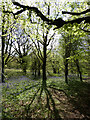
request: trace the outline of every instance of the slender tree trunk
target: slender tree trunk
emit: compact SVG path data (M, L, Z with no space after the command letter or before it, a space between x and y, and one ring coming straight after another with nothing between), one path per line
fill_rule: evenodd
M21 64L23 73L26 75L27 65L26 61L23 59L23 57L20 58L22 59Z
M68 60L66 58L65 63L65 81L68 85Z
M59 67L58 69L58 74L60 74Z
M5 20L4 19L5 15L3 15L2 20L2 47L1 52L2 50L1 56L2 64L1 68L2 66L1 75L1 79L2 83L6 82L4 80L4 46L5 40L5 36L3 36L4 34L4 26Z
M35 78L37 75L37 62L35 60Z
M38 58L38 76L40 76L41 72L40 74L40 69L41 63L40 65L40 60Z
M52 64L53 73L57 74L56 73L56 69L54 65L55 65L55 64L54 60Z
M26 74L26 67L23 67L23 73Z
M53 66L53 73L55 73L56 75L56 70Z
M69 35L68 38L65 39L65 81L68 85L68 57L70 57L71 49L71 44L72 46L71 42L68 44L69 41L66 41L70 39Z
M37 70L35 68L35 78L37 75Z
M75 60L77 61L75 61L77 66L78 72L80 76L80 81L82 81L82 72L81 72L78 59Z
M43 79L42 84L45 89L46 87L46 43L45 41L43 48L43 57L44 55L43 60Z
M2 83L6 82L4 80L4 40L2 36L2 55L1 53L2 59L2 64L1 77Z

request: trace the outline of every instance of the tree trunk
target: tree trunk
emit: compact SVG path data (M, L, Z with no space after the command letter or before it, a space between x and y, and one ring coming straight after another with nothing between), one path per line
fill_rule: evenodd
M35 60L35 78L37 75L37 62Z
M6 82L4 80L4 48L5 40L5 36L3 36L4 34L4 29L5 19L4 21L5 14L2 19L2 50L1 48L2 54L1 52L2 65L1 75L1 79L2 83Z
M56 70L53 66L53 73L55 73L56 75Z
M65 39L65 81L68 85L68 57L70 57L71 49L71 45L73 44L70 43L68 44L69 41L66 41L70 39L68 35L68 38Z
M45 41L43 48L43 69L42 67L43 71L43 79L42 84L45 89L46 87L46 43Z
M22 59L21 63L22 69L24 74L26 75L27 65L26 61L22 58L20 59Z
M26 67L23 67L23 73L26 74Z
M75 61L77 66L78 72L80 76L80 81L82 81L82 72L81 72L78 59L75 60L77 61Z
M40 68L41 64L40 66L40 60L38 58L38 75L39 77L41 73L40 72Z
M2 83L6 82L4 80L4 39L2 37L2 56L1 54L2 58L2 64L1 77Z
M56 73L55 64L54 60L52 64L53 73L57 74Z
M65 81L68 85L68 59L66 59L65 62Z
M58 69L58 74L60 74L59 67Z

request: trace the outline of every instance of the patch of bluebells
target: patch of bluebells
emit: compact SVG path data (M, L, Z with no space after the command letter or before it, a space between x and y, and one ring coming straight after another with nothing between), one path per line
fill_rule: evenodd
M79 76L74 75L68 75L68 79L72 81L79 78L77 77Z
M26 87L34 85L37 83L38 83L38 81L32 80L31 80L28 78L24 76L22 76L17 79L13 78L15 79L8 80L10 81L8 83L4 83L3 86L3 88L5 88L7 96L9 94L13 94L13 96L21 94L19 93L22 92L25 88ZM30 90L29 91L30 93Z

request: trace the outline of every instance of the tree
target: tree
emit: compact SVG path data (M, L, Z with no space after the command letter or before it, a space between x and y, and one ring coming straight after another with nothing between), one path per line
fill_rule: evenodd
M20 28L17 29L16 28L14 32L13 30L13 34L15 37L14 36L13 49L14 49L16 54L18 57L17 56L17 61L21 64L21 68L26 75L26 71L28 64L28 58L30 57L28 57L31 47L30 39L28 37L25 33L25 30Z
M54 47L51 51L51 53L48 59L48 62L50 63L47 63L51 65L52 69L54 74L58 74L56 73L60 74L60 70L59 69L61 68L60 64L61 60L59 52L59 49L58 51L59 48L55 48L58 46L55 47L54 45Z
M2 70L1 74L2 78L1 76L2 82L6 82L4 80L5 76L4 73L4 69L5 65L14 57L11 58L12 55L13 57L12 52L13 54L12 49L12 44L13 42L11 34L12 34L12 26L13 28L12 21L14 24L14 19L11 19L14 17L10 14L5 14L4 11L8 9L9 9L9 5L8 4L7 2L2 1L2 7L1 5L2 11L1 15L2 14L1 24L2 28L2 33L1 37L2 43L1 41L2 45L1 55L2 57L1 56L2 60L2 68L1 66ZM8 6L6 9L5 5L7 5Z
M6 82L4 80L4 47L5 39L4 35L6 34L6 31L4 31L5 18L5 14L2 14L2 50L0 51L2 51L1 55L2 61L2 65L1 69L2 67L1 72L1 77L2 83ZM6 8L3 8L6 6L3 6L2 11Z
M49 103L49 99L51 99L53 110L54 108L54 116L59 119L60 117L58 113L58 111L55 107L55 104L53 99L52 96L47 88L46 75L46 65L48 54L50 53L49 49L47 52L48 47L50 43L54 38L55 33L51 33L53 34L50 36L49 35L51 31L50 31L52 26L51 25L49 26L47 25L43 22L35 21L37 22L37 26L35 23L35 26L31 27L33 28L29 27L30 29L31 30L27 32L26 30L26 32L28 36L29 36L32 41L33 45L32 43L32 48L33 52L42 63L42 84L40 88L39 102L41 99L42 94L44 91L47 97L47 106L49 110L50 108ZM49 15L50 10L49 7L50 7L48 4L48 13L47 11L48 15ZM26 111L29 111L30 107L30 103L28 106L28 110ZM34 62L36 66L36 59ZM52 44L50 45L52 46ZM50 48L52 49L52 47ZM37 92L39 92L38 90Z
M62 46L64 50L63 56L64 60L65 70L65 82L68 83L68 63L71 52L71 48L72 44L71 43L71 39L73 38L71 34L67 34L66 31L63 35L61 32L61 34L63 38L61 39L63 39Z
M32 76L33 74L36 78L38 74L38 78L39 76L40 78L41 72L40 72L42 64L40 59L37 55L36 51L34 49L36 48L34 48L32 53L30 53L30 69L32 72Z
M49 52L49 50L47 54L47 48L53 38L55 34L54 32L50 37L48 36L50 32L51 26L47 26L43 23L41 23L42 25L41 27L37 21L37 29L36 27L34 32L34 29L32 30L33 32L30 31L31 34L28 35L31 39L33 43L32 48L36 48L32 50L34 51L33 52L36 54L37 58L41 60L42 62L42 74L43 78L42 83L43 88L46 88L46 60L47 62L46 58L47 60L47 55ZM48 5L48 16L50 11L49 7ZM39 33L39 30L41 30L41 33ZM36 34L37 35L34 34L35 32ZM35 51L36 49L36 53ZM32 35L34 36L31 36Z
M8 21L8 26L7 26L7 35L5 36L5 43L4 43L4 65L7 65L9 61L9 62L12 61L15 55L15 51L13 50L13 42L14 42L12 35L13 36L13 28L15 24L15 21L14 22L13 21L12 22L9 20L10 16L7 16L8 19L9 21ZM12 23L13 22L13 23Z

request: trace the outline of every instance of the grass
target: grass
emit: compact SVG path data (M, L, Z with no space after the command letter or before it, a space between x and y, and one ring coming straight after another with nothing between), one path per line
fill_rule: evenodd
M55 104L55 106L58 112L62 119L68 119L72 118L72 119L76 118L81 119L89 119L90 117L90 107L89 109L90 103L90 84L83 82L81 82L75 78L75 79L70 80L68 86L64 81L64 77L49 77L47 80L47 85L48 91L42 91L41 86L41 79L38 79L38 81L32 79L29 81L24 80L20 82L14 83L13 84L8 81L8 85L7 83L3 88L2 92L3 92L2 106L3 110L3 119L7 119L8 120L12 119L19 120L25 120L29 118L34 118L39 119L37 118L43 119L41 118L50 119L54 119L55 117L53 113L54 107L53 105ZM14 71L14 70L8 74L10 75L8 76L13 76L10 74L16 75L17 73L17 79L18 77L17 71ZM21 72L18 71L19 75L22 75ZM49 91L50 93L47 92ZM42 94L40 93L42 92ZM41 94L41 97L40 95Z

